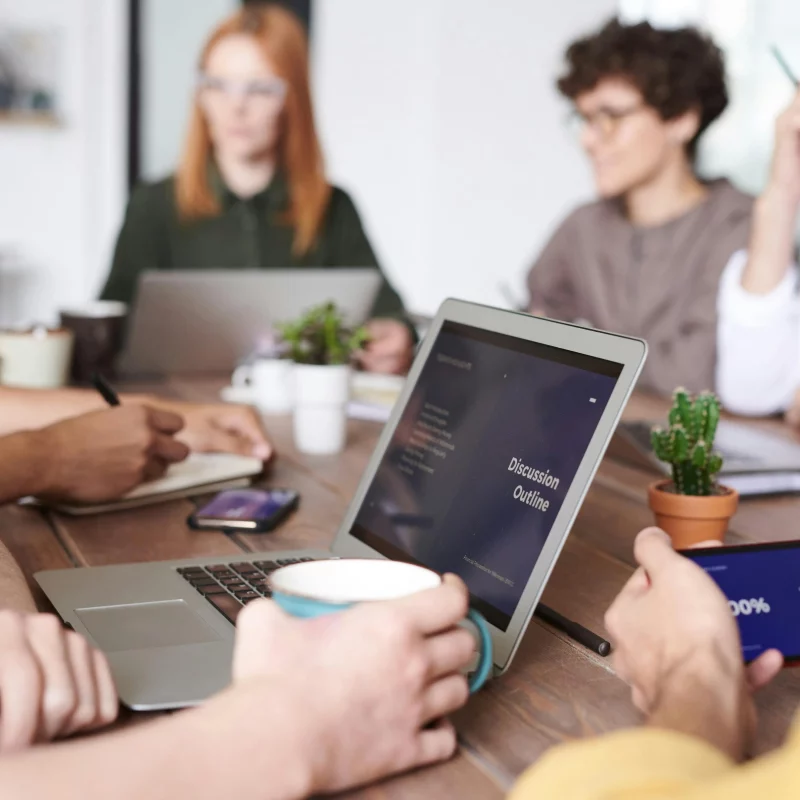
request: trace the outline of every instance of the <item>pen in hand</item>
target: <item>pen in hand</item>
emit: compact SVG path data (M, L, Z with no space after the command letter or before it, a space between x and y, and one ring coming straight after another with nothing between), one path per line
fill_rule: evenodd
M788 64L777 46L773 44L771 47L771 51L776 60L786 75L796 88L800 88L800 82Z
M110 407L115 407L120 405L120 399L116 392L108 382L99 372L95 372L92 377L92 383L94 387L107 403Z

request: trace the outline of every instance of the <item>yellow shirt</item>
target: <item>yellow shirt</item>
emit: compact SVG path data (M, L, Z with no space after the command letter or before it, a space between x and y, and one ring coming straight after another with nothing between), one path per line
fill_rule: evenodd
M797 717L787 743L779 750L741 766L705 742L683 734L652 728L644 728L616 733L559 747L549 752L523 775L512 791L508 800L710 800L795 800L800 799L800 717Z

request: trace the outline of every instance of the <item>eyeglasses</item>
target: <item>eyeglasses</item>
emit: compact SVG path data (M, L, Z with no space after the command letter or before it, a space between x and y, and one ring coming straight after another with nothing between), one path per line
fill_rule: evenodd
M623 120L647 108L643 103L626 109L602 108L591 114L583 114L576 109L571 112L567 119L567 125L575 135L577 139L587 127L591 128L603 138L609 138L615 134Z
M198 89L210 98L240 98L244 100L277 107L282 103L285 97L287 88L286 82L279 78L246 81L225 79L212 76L201 73L198 77L197 82Z

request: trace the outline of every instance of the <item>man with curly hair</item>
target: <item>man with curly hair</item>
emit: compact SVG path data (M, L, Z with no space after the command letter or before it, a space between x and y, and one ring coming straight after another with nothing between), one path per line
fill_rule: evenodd
M529 274L531 312L646 338L651 349L639 386L665 395L681 384L695 391L714 387L717 325L716 304L720 277L734 253L747 246L754 200L733 187L727 180L702 181L695 172L694 162L699 138L724 110L728 102L723 54L713 41L695 28L660 30L647 23L625 25L615 18L595 33L574 42L566 52L567 70L558 82L559 91L574 104L574 117L579 126L581 143L589 158L600 199L576 209L557 230Z

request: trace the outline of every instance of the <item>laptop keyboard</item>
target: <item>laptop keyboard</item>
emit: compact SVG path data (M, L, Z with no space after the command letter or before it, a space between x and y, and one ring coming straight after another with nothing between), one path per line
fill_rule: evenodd
M177 572L200 594L234 625L238 614L245 605L257 599L272 596L267 584L267 575L285 565L316 560L309 557L296 558L278 559L274 561L263 560L203 566L189 566L177 568Z

